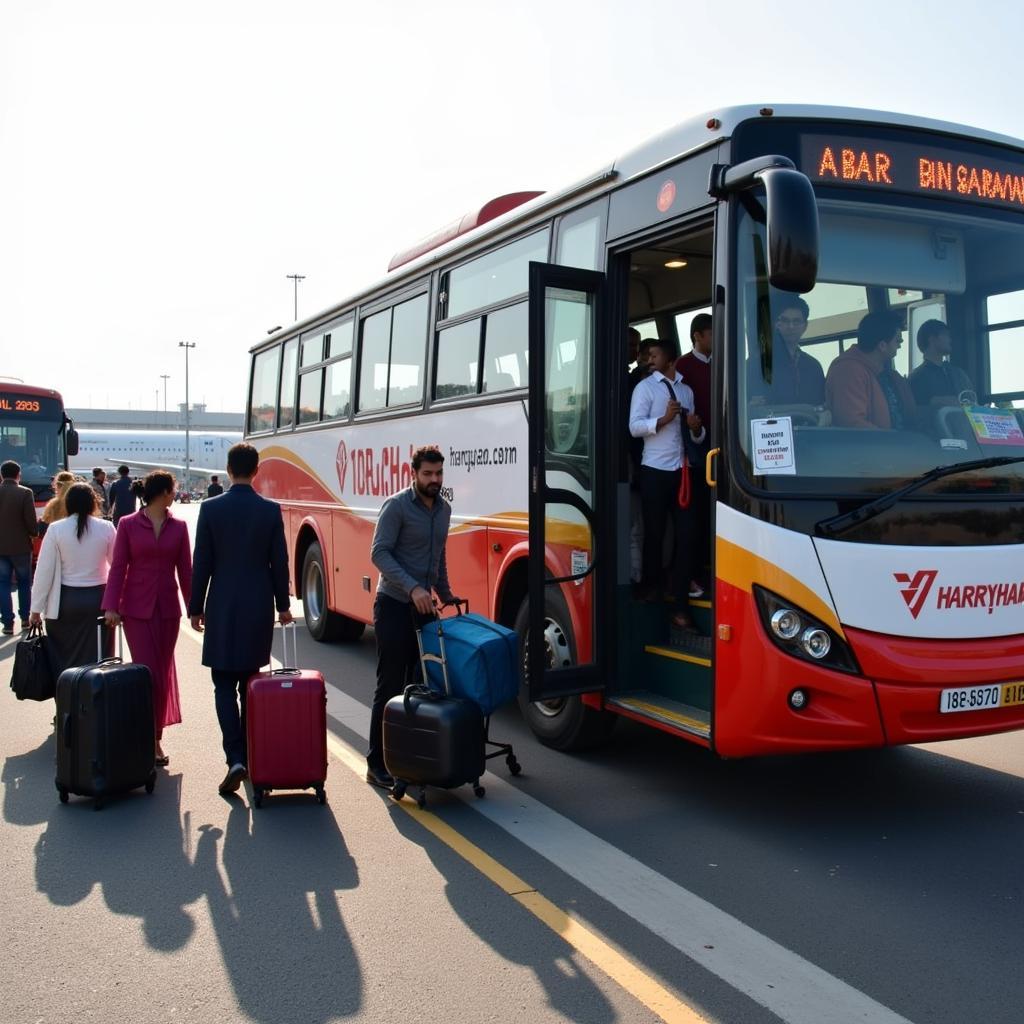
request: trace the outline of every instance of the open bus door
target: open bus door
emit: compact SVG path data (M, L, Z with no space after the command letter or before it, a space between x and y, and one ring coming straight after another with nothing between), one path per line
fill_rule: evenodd
M607 354L604 274L531 262L529 297L529 568L528 699L549 702L571 695L602 690L607 676L609 649L599 623L609 621L615 560L609 545L605 508L610 468L602 427L610 421L608 368L601 365L599 354ZM575 640L574 658L566 658L553 649L559 637L552 637L553 606L569 613Z

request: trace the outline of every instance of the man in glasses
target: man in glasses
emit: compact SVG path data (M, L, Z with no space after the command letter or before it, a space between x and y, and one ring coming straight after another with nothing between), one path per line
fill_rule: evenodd
M805 300L795 294L777 293L773 297L772 306L775 314L772 349L752 361L748 369L748 398L751 405L779 405L800 404L817 407L823 406L825 398L825 378L821 363L800 349L800 342L807 328L810 308Z

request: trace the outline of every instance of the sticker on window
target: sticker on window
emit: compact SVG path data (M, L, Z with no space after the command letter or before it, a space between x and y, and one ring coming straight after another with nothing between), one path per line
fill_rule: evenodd
M1013 412L981 407L972 407L964 410L980 445L1016 445L1024 446L1024 433L1019 422Z
M751 419L752 447L754 473L760 475L794 475L796 471L791 417L780 417L769 419Z
M572 550L570 557L570 575L576 577L581 576L587 572L589 565L589 552L582 550ZM582 585L584 579L576 579L576 585Z

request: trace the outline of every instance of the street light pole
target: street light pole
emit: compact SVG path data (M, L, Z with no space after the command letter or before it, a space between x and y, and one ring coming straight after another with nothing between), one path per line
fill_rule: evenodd
M294 281L294 318L297 323L297 290L299 281L304 280L306 275L290 274L285 276Z
M161 374L160 376L163 381L164 401L165 427L167 422L167 381L170 375L166 374Z
M185 349L185 476L184 489L186 493L190 493L190 415L189 392L189 350L196 348L196 343L180 342L178 346Z

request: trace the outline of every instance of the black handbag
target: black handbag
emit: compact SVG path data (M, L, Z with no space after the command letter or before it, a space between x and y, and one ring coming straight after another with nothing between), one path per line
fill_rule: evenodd
M49 655L47 638L43 634L41 625L33 625L26 636L17 642L11 681L11 688L19 700L45 701L54 698L56 687L52 665Z

